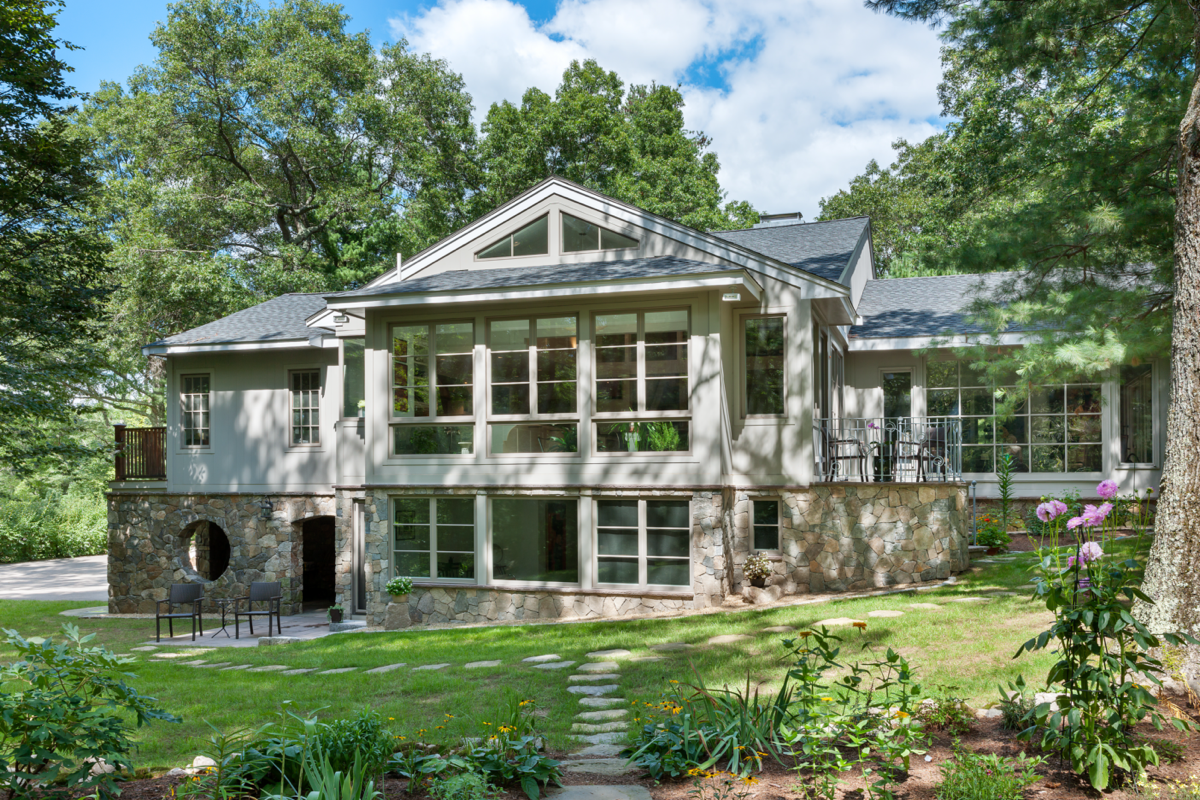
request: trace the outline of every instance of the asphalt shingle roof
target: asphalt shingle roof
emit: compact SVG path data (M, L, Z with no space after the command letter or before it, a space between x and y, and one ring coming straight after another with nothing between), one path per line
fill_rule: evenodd
M1014 275L1010 272L993 273L872 280L866 284L857 311L865 322L851 328L850 337L865 338L882 338L941 335L947 333L985 333L985 328L967 321L966 310L975 299L990 296L1001 283Z
M731 231L713 232L714 236L786 263L794 267L826 279L837 281L841 275L869 223L868 217L856 217L825 222L801 223Z
M326 307L326 301L321 294L289 293L182 333L167 337L151 345L173 345L218 344L304 339L320 333L333 333L328 329L306 327L305 319Z
M457 270L326 296L342 298L368 297L383 295L512 288L536 285L590 281L611 281L732 271L739 268L720 264L702 262L670 256L660 256L617 261L476 270Z

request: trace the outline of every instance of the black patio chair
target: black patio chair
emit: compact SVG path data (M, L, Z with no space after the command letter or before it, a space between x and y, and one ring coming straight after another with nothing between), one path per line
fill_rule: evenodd
M195 641L197 624L202 637L203 629L201 607L204 597L204 586L200 584L171 584L168 599L157 601L156 608L156 641L161 641L161 619L168 619L169 635L173 639L173 619L192 619L192 641ZM174 612L176 607L190 609L186 611ZM166 604L166 613L163 613L162 608Z
M833 481L852 477L852 472L843 470L843 461L851 467L857 463L859 479L866 480L867 448L861 439L854 437L853 432L836 429L832 429L822 422L820 426L821 446L819 457L822 480Z
M268 623L267 636L271 634L271 617L275 617L277 635L281 635L281 582L265 582L263 583L251 583L248 595L234 599L235 627L235 638L240 638L240 616L247 616L250 627L250 635L254 636L253 627L253 617L258 616L266 616ZM266 604L264 608L256 610L252 607L254 603Z

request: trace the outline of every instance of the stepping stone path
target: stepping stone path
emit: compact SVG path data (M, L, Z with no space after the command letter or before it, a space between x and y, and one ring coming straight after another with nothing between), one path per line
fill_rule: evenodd
M548 655L535 656L522 659L522 663L538 663L561 660L560 656L553 654L546 654Z
M280 675L289 676L309 673L314 672L317 668L299 668L279 673Z
M441 670L450 666L449 662L448 663L434 664L418 666L413 668L413 671L436 671ZM341 670L345 672L349 670Z
M586 656L589 660L577 666L573 675L569 676L567 692L579 697L580 709L571 728L572 737L590 746L572 755L574 759L568 762L568 770L575 772L591 772L612 776L624 774L628 771L622 759L616 758L628 734L630 713L628 699L610 696L619 692L620 665L612 659L630 657L632 653L622 648L590 652ZM542 661L547 663L535 664L535 668L564 665L573 665L577 662L550 661L558 656L524 658L525 662ZM579 798L623 798L631 795L619 794L582 794ZM628 787L570 787L574 789L618 790Z
M634 785L623 786L615 785L600 785L598 786L570 786L563 789L547 793L548 800L653 800L650 791L643 787Z
M288 665L264 665L266 666L255 667L246 671L249 672L266 672L282 670L288 670Z
M612 649L608 650L588 652L585 656L590 659L602 659L626 657L632 655L630 651L622 649Z
M568 681L572 683L585 682L608 681L619 679L619 674L615 673L591 673L587 674L578 674L569 676Z
M729 644L749 639L749 635L739 634L728 634L711 637L708 641L708 644L712 645Z
M227 661L225 662L221 662L197 664L196 663L195 668L200 669L209 669L221 667L225 667L233 663Z
M353 671L357 669L356 667L347 667L345 668L338 668L326 670L322 671L317 674L321 675L338 674L347 673Z
M893 610L878 610L874 611L868 612L868 617L877 618L893 618L903 616L904 612Z
M597 661L583 664L576 671L580 673L611 673L619 668L618 663L611 661Z
M398 663L396 664L386 665L367 670L367 674L377 674L390 672L403 667L407 665L403 663Z
M537 664L533 665L535 669L546 670L555 670L568 668L578 663L574 661L556 661Z
M635 662L652 662L664 660L663 657L644 656L642 657L631 658L630 661Z
M488 661L483 661L471 662L464 665L464 669L473 669L499 666L502 663L498 660L490 660Z
M250 665L237 665L225 667L219 671L224 671L245 670L250 668Z

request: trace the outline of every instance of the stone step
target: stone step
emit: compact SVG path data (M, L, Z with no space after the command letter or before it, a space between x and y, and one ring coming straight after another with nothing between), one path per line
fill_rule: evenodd
M568 668L578 663L574 661L553 661L555 662L550 662L535 664L533 668L543 670L555 670Z
M573 723L571 730L574 733L580 733L593 734L623 731L628 731L628 723L624 721L615 721L595 724L587 723Z
M413 671L436 671L444 669L451 665L448 663L440 663L438 664L431 664L418 666L413 668Z
M627 732L602 732L604 733L584 734L572 734L572 738L592 744L615 744L625 742L628 736Z
M500 660L489 660L485 661L470 662L464 665L465 669L488 668L493 667L500 666L501 662Z
M690 649L692 645L681 642L671 642L665 643L651 645L649 649L657 651L664 651L668 652L673 651L677 651Z
M590 659L604 659L626 657L631 655L630 651L623 649L611 649L590 652L585 655Z
M286 665L263 665L265 666L254 667L246 671L249 672L270 672L284 670L290 668Z
M615 684L607 684L603 685L580 685L568 687L568 692L579 695L584 695L594 697L598 697L612 693L618 690L619 686Z
M580 705L593 708L610 708L616 706L624 706L629 702L622 698L592 697L583 697L580 701Z
M347 667L345 668L336 668L322 671L317 674L321 675L341 674L351 672L357 669L357 667Z
M560 656L556 654L547 654L545 655L535 656L522 659L522 663L541 663L543 662L560 660Z
M301 668L297 669L294 669L279 673L280 675L287 676L291 676L315 672L317 668Z
M610 776L616 776L635 773L638 768L628 766L625 758L613 757L604 757L600 758L581 758L565 759L560 762L565 772L572 773L586 773ZM611 745L600 745L596 747L616 747Z
M580 673L610 673L619 669L619 665L615 662L611 661L599 661L582 664L576 671Z
M648 790L640 786L596 785L592 786L580 785L549 791L546 796L550 800L652 800L652 796Z
M406 666L405 662L381 666L367 670L367 674L377 674L386 673Z
M576 758L612 758L618 756L623 748L619 745L607 744L602 744L586 747L571 755Z
M607 710L588 712L581 712L576 714L576 718L589 722L595 722L619 719L628 715L629 713L628 709L612 709Z
M578 682L588 682L601 681L618 680L621 675L614 673L601 673L599 674L576 674L568 677L569 682L575 683Z

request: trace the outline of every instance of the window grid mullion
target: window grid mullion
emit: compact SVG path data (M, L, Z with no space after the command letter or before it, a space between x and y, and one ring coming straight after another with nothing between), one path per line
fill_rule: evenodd
M529 406L527 414L531 416L537 416L539 407L538 402L537 357L538 350L536 336L537 317L531 317L529 321L528 344L527 349L528 363Z
M647 584L648 577L647 558L647 501L639 498L638 505L638 569L639 587L644 588Z
M647 393L645 339L645 312L637 312L637 336L636 341L638 397L637 402L637 414L646 412ZM640 502L644 507L644 501Z

